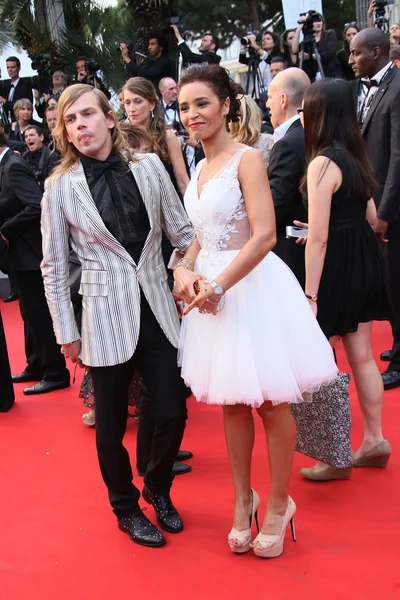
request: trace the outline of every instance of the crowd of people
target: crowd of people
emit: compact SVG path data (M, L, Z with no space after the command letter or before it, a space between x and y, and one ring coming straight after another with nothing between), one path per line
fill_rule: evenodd
M398 29L392 28L391 38L374 26L360 31L355 22L344 26L344 49L336 55L336 36L318 13L313 19L313 36L321 61L299 44L305 19L281 37L266 31L260 46L252 33L240 57L247 65L256 54L262 76L251 98L219 65L218 42L211 33L203 36L199 55L189 50L177 27L173 26L185 67L177 83L160 35L149 34L150 63L139 67L128 44L120 44L129 77L119 91L120 115L115 114L101 80L86 72L86 58L78 57L76 79L70 86L64 73L54 72L52 93L43 99L20 79L20 63L14 56L6 60L10 81L2 83L0 99L9 124L0 125L0 269L8 274L24 323L26 366L22 373L11 375L3 326L0 318L1 411L10 410L14 401L13 384L28 383L24 395L43 394L70 387L67 359L87 369L80 394L89 410L83 416L84 425L94 426L99 466L119 528L139 544L158 548L167 542L161 530L178 534L185 526L170 496L174 475L189 472L191 452L181 449L187 418L186 400L192 393L197 400L222 407L226 441L234 488L233 527L228 537L229 549L239 554L253 550L258 557L273 558L282 554L288 524L294 538L295 501L288 495L299 411L308 420L306 441L298 429L297 445L311 443L316 464L301 471L304 478L319 482L350 478L353 467L387 467L392 448L381 431L384 390L400 386L400 153L400 89ZM343 391L343 404L335 403L338 377L334 348L341 339L355 383L365 431L361 446L351 453L348 382ZM251 485L251 463L254 440L254 411L261 417L267 440L271 488L263 520L258 521L259 496ZM381 376L371 350L372 321L390 320L394 346L380 356L390 364ZM145 478L142 492L134 485L130 458L123 444L128 414L138 418L136 469ZM321 393L332 400L324 416L325 430L331 432L329 453L320 452L322 431L306 405L318 405ZM140 496L154 507L158 528L139 509ZM32 120L34 106L43 124Z

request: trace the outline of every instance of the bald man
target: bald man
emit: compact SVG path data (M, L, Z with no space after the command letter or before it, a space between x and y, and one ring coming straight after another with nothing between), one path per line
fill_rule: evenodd
M388 36L376 28L368 28L358 33L351 42L349 62L357 77L368 78L371 84L360 112L360 124L369 159L375 172L378 186L374 199L377 209L378 221L375 230L379 241L386 242L384 249L391 299L393 307L393 316L391 323L394 341L392 349L383 353L380 358L390 361L388 368L382 375L385 390L400 386L400 172L400 75L399 71L389 58L390 44Z
M297 110L301 107L305 91L310 84L310 80L303 70L296 68L289 68L277 74L269 86L267 106L271 112L271 121L274 128L274 135L275 143L272 149L268 171L276 218L277 230L277 242L274 251L292 270L303 287L305 282L305 272L304 247L295 243L295 239L286 239L286 226L293 225L294 220L307 221L306 212L299 189L300 181L305 172L306 164L304 133Z
M163 109L164 114L167 125L172 125L175 123L180 123L179 113L177 99L178 93L177 84L173 78L167 77L161 79L159 85L159 90L161 97L161 105Z

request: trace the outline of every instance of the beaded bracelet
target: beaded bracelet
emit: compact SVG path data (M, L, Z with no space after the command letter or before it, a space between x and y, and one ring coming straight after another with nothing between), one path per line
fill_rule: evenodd
M193 263L191 259L183 257L178 262L175 268L177 268L181 266L189 270L193 270Z

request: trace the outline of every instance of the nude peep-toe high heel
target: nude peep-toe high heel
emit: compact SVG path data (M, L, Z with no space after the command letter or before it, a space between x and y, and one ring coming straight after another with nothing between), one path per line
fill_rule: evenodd
M258 533L259 532L258 511L260 503L260 498L255 490L251 489L251 504L250 527L246 530L240 531L233 527L228 536L228 543L233 553L242 554L248 552L250 549L252 526L255 519Z
M288 505L284 517L280 533L275 535L269 534L263 534L260 532L254 540L251 545L256 555L263 558L274 558L279 556L283 553L284 545L284 540L287 526L290 522L293 541L296 541L294 522L294 515L296 511L296 505L290 495L288 498Z

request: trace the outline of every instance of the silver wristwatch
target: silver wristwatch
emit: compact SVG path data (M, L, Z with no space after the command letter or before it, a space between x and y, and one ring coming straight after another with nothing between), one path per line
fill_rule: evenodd
M217 283L216 281L212 281L210 284L212 287L215 294L221 296L225 294L225 292L222 286Z

